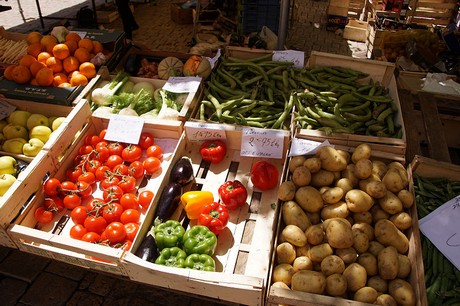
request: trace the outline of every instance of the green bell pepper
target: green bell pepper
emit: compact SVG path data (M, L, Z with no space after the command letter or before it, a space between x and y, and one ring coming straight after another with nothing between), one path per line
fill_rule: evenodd
M185 267L190 269L215 272L215 263L214 259L210 256L206 254L190 254L185 260Z
M183 248L185 252L189 255L194 254L206 254L212 256L216 247L217 243L217 237L210 229L205 226L195 225L186 231L183 237Z
M161 251L159 256L155 261L156 264L179 268L184 268L186 267L185 263L186 261L187 255L183 250L178 247L173 247L169 248L165 248Z
M179 246L182 241L185 231L185 230L179 222L175 220L169 220L159 224L154 227L154 234L155 240L157 245L160 250L167 248L175 247Z

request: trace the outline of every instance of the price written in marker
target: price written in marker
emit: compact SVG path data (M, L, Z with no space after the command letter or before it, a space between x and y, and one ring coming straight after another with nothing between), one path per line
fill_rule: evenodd
M172 92L178 93L182 93L197 92L199 87L201 83L202 78L198 76L193 76L195 77L170 77L167 81L162 88L163 89Z
M324 146L331 146L328 140L324 140L326 141L322 142L313 141L294 137L292 140L290 151L288 155L289 157L296 156L312 154L315 154L318 149Z
M226 140L226 135L225 130L221 129L218 125L212 124L201 123L193 122L186 122L185 127L187 136L190 141L194 141L215 140Z
M304 67L305 55L303 51L289 50L281 50L279 51L274 51L273 54L273 59L274 61L287 62L292 62L294 63L294 67L298 68L302 68Z
M242 133L242 137L241 150L240 155L243 156L257 157L278 158L283 158L284 142L284 133L281 131L271 131L262 129L248 128L243 128Z
M106 140L113 141L135 144L139 143L140 136L142 132L144 124L144 119L140 117L129 116L115 115L111 115L110 119L105 137Z

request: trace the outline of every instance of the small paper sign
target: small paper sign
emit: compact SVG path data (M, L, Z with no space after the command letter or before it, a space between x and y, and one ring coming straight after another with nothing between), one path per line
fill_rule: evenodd
M133 144L138 144L142 131L144 123L144 119L140 117L133 116L113 115L110 118L105 139L110 141L114 141Z
M4 99L0 99L0 120L7 118L14 110L15 112L16 107L10 104L5 100Z
M195 122L186 122L184 126L185 126L187 137L191 141L217 140L215 139L226 140L226 135L225 131L219 125Z
M283 157L284 143L284 133L281 131L277 131L261 129L251 128L243 128L242 133L242 137L241 150L240 155L243 156L257 157L276 158L278 159Z
M290 151L288 155L289 157L296 156L312 154L315 154L317 150L321 147L326 146L331 146L328 140L323 141L325 142L320 142L303 139L293 137L292 141Z
M460 217L460 196L457 196L441 206L425 217L419 220L419 225L422 232L449 260L458 269L460 269L460 228L458 225L458 221Z
M294 63L294 67L300 68L304 68L304 65L305 55L303 51L289 50L281 50L277 51L273 51L273 61L288 62L292 62Z
M213 68L214 68L216 64L216 63L220 57L221 55L221 49L218 49L217 53L216 54L213 58L207 57L206 57L210 63L212 69Z
M162 88L163 89L172 92L176 93L180 93L197 92L201 82L201 77L196 76L194 77L170 77L167 81Z

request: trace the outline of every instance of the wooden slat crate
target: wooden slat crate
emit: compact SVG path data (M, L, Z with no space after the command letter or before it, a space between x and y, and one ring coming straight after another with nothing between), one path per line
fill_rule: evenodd
M167 288L173 288L179 291L234 303L249 305L263 305L271 252L279 207L277 203L277 188L262 192L253 186L250 180L250 169L255 162L262 160L270 160L278 169L281 181L286 158L287 147L289 142L289 132L283 132L284 157L280 159L257 158L240 156L242 136L242 128L229 125L219 125L226 135L227 152L224 160L217 164L204 163L199 153L200 142L190 141L186 133L180 143L175 155L174 161L183 156L187 156L191 158L195 176L195 186L201 186L201 190L211 191L214 195L214 199L218 199L217 188L227 180L239 179L247 188L248 194L247 204L230 212L230 219L226 230L218 236L218 242L214 257L216 262L216 272L206 272L162 266L145 261L128 252L123 256L124 266L131 280ZM153 219L153 209L147 213L146 221L133 245L133 252L138 248L142 239L150 228L148 224ZM181 204L172 218L182 221L183 212ZM195 221L191 221L189 225L193 225Z
M307 67L336 66L350 68L365 72L369 74L369 78L378 81L389 89L389 93L399 110L396 115L394 122L402 126L403 132L402 139L340 133L334 133L328 137L324 131L302 129L298 129L295 133L296 137L319 141L329 140L331 144L351 147L355 147L363 142L369 143L374 150L381 152L386 152L394 155L394 158L404 163L406 147L406 138L403 118L401 112L396 83L393 73L395 68L394 64L386 62L352 58L345 56L312 51ZM368 81L367 77L364 82Z
M411 0L409 3L409 8L407 12L407 21L411 23L423 24L428 25L438 25L445 26L449 24L456 11L457 6L457 2L453 0Z
M14 32L7 31L3 26L0 26L0 39L6 39L14 42L16 47L21 46L24 48L21 50L5 48L0 48L0 51L3 51L1 56L0 57L0 67L5 67L11 64L18 64L20 59L22 55L27 54L27 41L26 43L27 34L18 33ZM11 50L15 51L15 55L11 57L9 55L3 54L3 52L7 51ZM15 58L11 61L10 58Z
M69 217L70 211L66 209L56 216L50 224L41 225L37 223L34 217L34 212L36 208L42 205L45 196L42 187L42 177L38 177L28 181L29 185L33 185L36 192L26 209L8 229L8 233L14 241L20 250L33 253L88 268L121 275L127 274L120 262L124 250L93 244L70 238L69 233L70 229L73 225L73 221ZM74 158L78 155L78 150L83 144L87 135L96 135L108 126L109 120L93 116L88 102L83 100L75 106L75 115L69 122L64 133L60 139L61 143L50 149L46 157L46 161L37 166L39 173L49 173L50 177L55 177L62 181L68 168L72 166ZM182 129L179 125L173 130L169 125L162 129L160 124L152 125L144 124L143 131L151 133L155 138L156 143L160 144L164 153L161 165L164 171L137 181L139 187L138 192L148 188L156 194L164 180L166 171L171 165L172 155L182 134ZM101 188L93 188L93 197L102 197ZM145 215L145 211L141 211L141 221ZM85 205L89 198L83 200L82 204Z

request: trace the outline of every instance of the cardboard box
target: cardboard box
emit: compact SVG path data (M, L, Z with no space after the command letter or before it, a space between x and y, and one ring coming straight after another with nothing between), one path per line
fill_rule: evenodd
M345 39L357 41L362 42L366 42L367 34L367 27L368 23L367 22L355 20L351 19L345 27L344 33L343 34L343 38Z
M185 9L180 6L184 3L180 2L181 3L174 2L176 3L171 3L170 9L171 15L171 20L179 24L193 24L193 8L189 8Z

